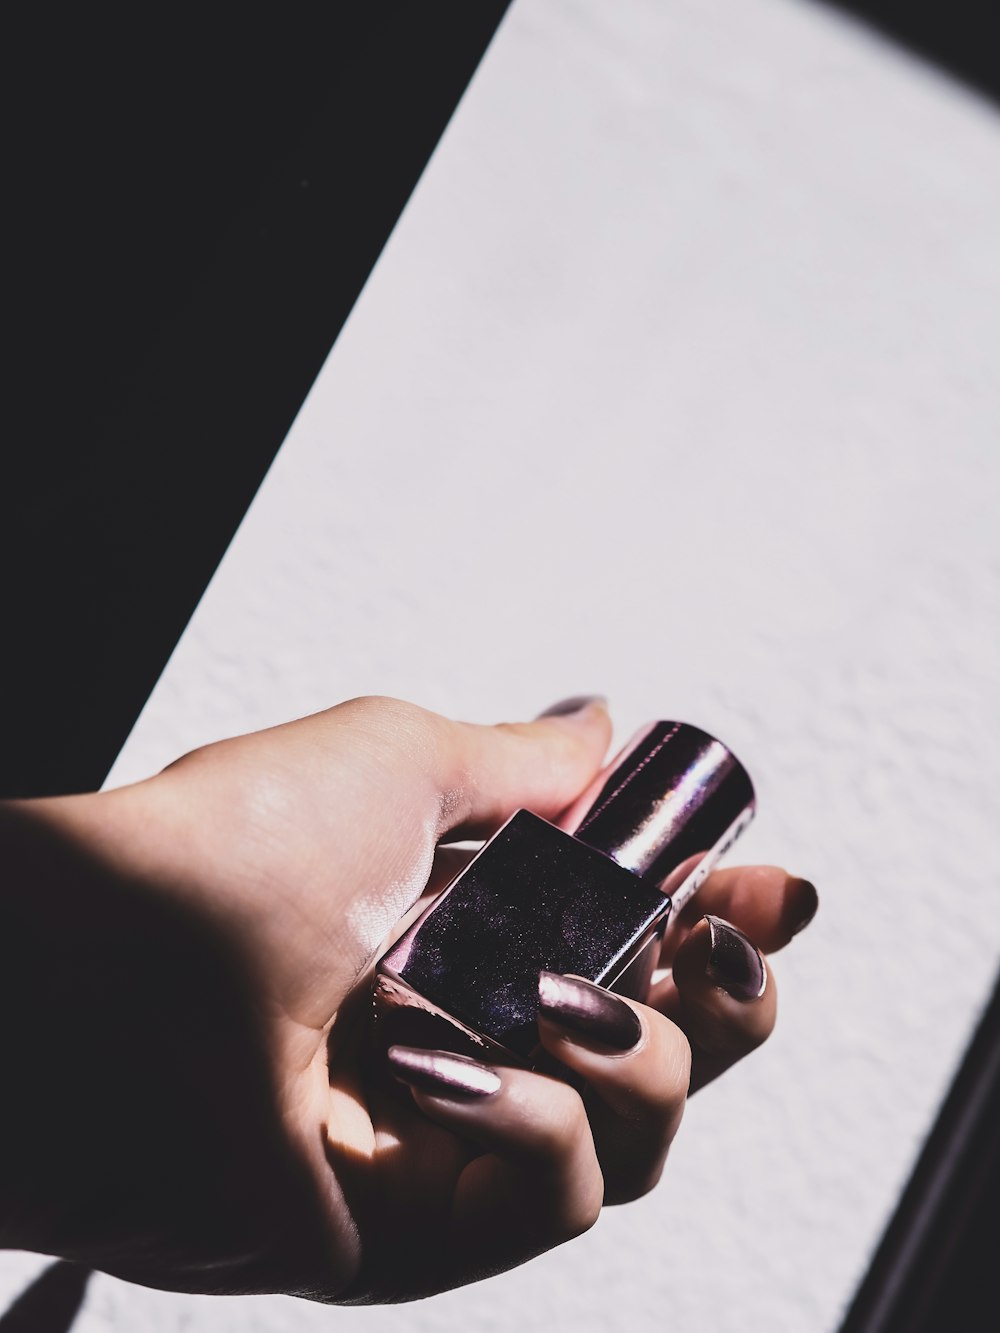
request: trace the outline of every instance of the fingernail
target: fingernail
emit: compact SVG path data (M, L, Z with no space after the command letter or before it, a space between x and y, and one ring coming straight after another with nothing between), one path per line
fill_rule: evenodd
M625 1051L635 1046L642 1035L642 1023L635 1011L623 1000L601 987L582 980L547 971L541 971L538 985L540 1013L547 1019L569 1032L580 1035L617 1051Z
M590 705L599 705L607 708L608 699L604 696L599 694L571 696L552 705L539 715L539 718L568 716L582 711Z
M793 890L797 899L798 914L792 930L793 935L797 934L806 928L816 915L819 904L818 894L816 888L810 881L800 878L792 879Z
M763 994L766 984L766 968L760 953L743 933L731 924L713 915L706 915L710 932L710 948L705 973L733 998L745 1002L757 999Z
M443 1097L476 1098L489 1096L497 1092L502 1085L502 1079L495 1070L470 1058L445 1051L429 1051L418 1048L394 1045L389 1048L387 1055L389 1066L396 1077L416 1089Z

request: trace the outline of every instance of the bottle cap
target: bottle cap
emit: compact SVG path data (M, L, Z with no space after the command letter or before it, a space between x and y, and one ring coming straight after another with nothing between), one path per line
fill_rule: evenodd
M714 851L713 862L751 819L755 808L755 792L745 768L724 744L698 728L684 723L661 721L646 726L610 763L560 821L560 826L583 842L611 857L620 865L670 891L671 880L690 857Z

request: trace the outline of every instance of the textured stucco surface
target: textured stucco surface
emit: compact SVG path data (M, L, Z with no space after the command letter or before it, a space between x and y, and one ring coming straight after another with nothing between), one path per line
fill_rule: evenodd
M778 861L816 880L824 902L817 924L775 967L784 1002L775 1040L691 1106L662 1188L564 1250L487 1284L409 1308L334 1312L281 1298L215 1300L150 1293L98 1276L77 1327L83 1333L112 1329L481 1333L611 1327L695 1333L761 1327L793 1333L834 1328L882 1228L991 984L1000 949L992 835L1000 783L997 490L1000 468L1000 117L967 93L823 11L787 0L517 0L114 772L115 784L143 775L197 743L313 710L355 693L388 692L476 720L529 715L566 693L598 689L611 694L621 737L650 715L679 715L715 730L742 755L759 783L761 816L745 842L746 858ZM14 1254L0 1262L0 1297L15 1292L42 1261Z

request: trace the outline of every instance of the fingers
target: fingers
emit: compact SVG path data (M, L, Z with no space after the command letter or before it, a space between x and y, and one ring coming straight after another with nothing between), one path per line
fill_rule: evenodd
M737 926L765 952L772 953L783 947L813 919L818 907L818 897L815 887L807 880L793 876L777 866L738 866L714 871L681 912L678 920L667 933L662 961L666 965L677 948L705 914L712 914Z
M392 1047L389 1061L397 1076L410 1085L417 1104L432 1120L485 1151L464 1168L456 1190L450 1272L433 1278L437 1289L516 1264L575 1235L593 1223L603 1203L621 1203L647 1193L657 1182L680 1124L689 1091L705 1083L760 1044L772 1031L776 1010L776 988L762 955L739 929L711 915L696 925L676 953L673 976L656 988L647 1007L579 978L543 972L539 982L539 1036L544 1051L583 1091L580 1096L567 1083L522 1070L492 1067L444 1052Z
M452 1237L439 1249L448 1269L433 1276L436 1290L506 1269L577 1236L592 1226L601 1209L604 1187L590 1128L580 1095L565 1083L521 1069L497 1068L446 1052L395 1046L389 1050L389 1065L397 1077L409 1085L418 1106L429 1118L482 1149L484 1154L467 1164L459 1180L454 1199Z
M732 867L713 872L667 933L660 962L672 966L672 975L655 987L648 1002L683 1028L693 1044L691 1091L702 1087L767 1038L776 1022L776 985L760 951L774 953L808 925L818 910L818 893L810 882L773 866Z
M546 817L563 811L596 774L610 741L611 727L605 700L597 697L568 701L569 711L550 712L531 722L486 726L452 721L400 701L381 699L354 700L331 711L382 741L399 784L420 783L437 818L437 838L452 832L455 836L476 837L491 833L515 810L524 806Z
M598 1156L605 1179L605 1203L622 1203L647 1193L659 1180L670 1145L679 1127L689 1086L691 1058L689 1043L680 1028L660 1013L578 978L541 973L539 1031L542 1044L548 1052L587 1083L586 1103Z
M691 1090L695 1091L761 1044L772 1032L776 1016L776 989L773 977L760 952L740 929L710 914L697 923L675 954L672 975L653 989L649 1004L681 1026L692 1044Z

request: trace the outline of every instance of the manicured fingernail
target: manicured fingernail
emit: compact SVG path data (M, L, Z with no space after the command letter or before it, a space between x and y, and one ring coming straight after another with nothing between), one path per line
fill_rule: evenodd
M635 1011L623 1000L601 987L582 980L543 970L539 977L539 1004L541 1015L570 1033L576 1034L617 1051L625 1051L635 1046L642 1035L642 1023Z
M445 1051L430 1051L412 1047L394 1045L389 1048L387 1055L389 1066L396 1077L416 1089L442 1097L476 1098L489 1096L497 1092L502 1085L502 1079L495 1070L470 1058Z
M797 934L806 928L815 917L819 904L818 894L816 888L810 881L800 878L793 878L791 882L792 888L796 901L797 913L795 923L792 929L792 935Z
M731 924L713 915L706 915L710 932L710 946L706 974L733 998L745 1002L757 999L763 994L766 984L766 969L762 956L746 936Z
M599 705L607 708L607 698L602 695L596 694L594 695L585 695L573 696L555 703L539 714L539 718L566 716L581 712L590 705Z

